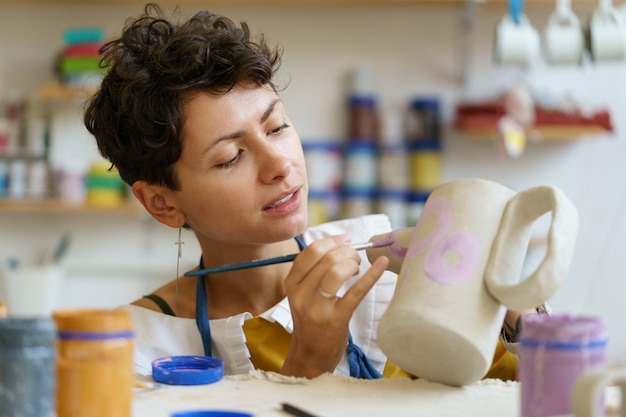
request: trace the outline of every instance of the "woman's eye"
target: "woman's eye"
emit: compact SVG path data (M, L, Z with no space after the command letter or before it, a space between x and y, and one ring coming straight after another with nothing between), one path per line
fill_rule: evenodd
M240 150L235 157L228 161L224 163L219 164L218 167L223 168L229 168L233 166L239 161L241 157L242 151Z
M290 127L287 123L283 123L282 125L277 128L274 129L270 131L271 134L275 134L279 133L285 129Z

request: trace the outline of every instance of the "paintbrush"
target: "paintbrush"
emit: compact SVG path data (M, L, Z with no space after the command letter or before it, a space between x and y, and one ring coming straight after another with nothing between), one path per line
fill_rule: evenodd
M270 265L281 263L292 262L299 253L292 254L269 258L253 260L240 263L229 264L200 270L186 272L184 275L188 277L195 276L201 276L209 274L213 274L222 272L238 270ZM392 240L377 240L379 241L368 242L350 245L353 249L358 250L388 246L395 242Z
M293 405L289 403L281 403L282 409L284 411L289 414L299 417L316 417L316 416L301 408Z

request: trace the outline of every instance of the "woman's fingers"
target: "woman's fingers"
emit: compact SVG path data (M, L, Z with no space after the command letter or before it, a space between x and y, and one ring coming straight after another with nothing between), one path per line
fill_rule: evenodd
M357 250L349 246L349 240L344 237L321 239L310 245L297 256L285 283L294 322L292 344L283 369L288 374L302 374L306 372L301 369L303 362L312 369L309 374L314 375L334 369L344 353L349 332L348 328L350 319L358 305L387 268L389 260L383 256L374 261L371 267L357 280L350 287L342 297L338 298L336 294L347 281L359 274L361 261L361 257Z
M296 258L292 267L291 274L295 283L299 284L306 280L311 280L314 274L319 275L323 268L329 269L335 263L341 261L342 257L342 253L337 251L338 249L345 248L349 250L350 237L346 235L339 235L333 237L325 238L312 243L301 252ZM343 253L344 258L346 253L351 253L348 251Z
M346 281L358 273L360 262L358 255L354 256L350 253L355 250L351 248L345 248L342 254L337 253L336 256L344 256L340 260L334 259L331 263L327 264L323 261L317 266L315 274L319 274L322 278L318 280L316 291L320 297L328 299L335 299L338 292ZM311 286L315 283L311 280Z
M345 234L319 240L308 246L295 260L286 285L290 286L289 292L303 303L317 302L322 303L338 302L337 293L348 280L358 274L360 269L361 258L357 250L349 246L350 240ZM380 257L373 263L371 268L358 280L354 283L342 298L342 309L347 315L351 313L384 272L389 262L388 257Z
M389 263L389 259L385 256L381 256L375 260L366 273L358 280L354 283L337 303L337 307L347 313L348 312L352 313L370 290L376 283L385 271Z

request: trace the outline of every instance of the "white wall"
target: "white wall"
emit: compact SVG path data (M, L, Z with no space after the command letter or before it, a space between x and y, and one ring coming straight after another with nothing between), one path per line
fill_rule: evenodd
M494 95L522 76L540 93L571 93L587 105L607 105L612 112L616 134L560 143L531 145L520 159L507 159L496 152L492 142L465 141L449 128L445 136L445 180L466 177L483 177L502 182L517 190L541 184L551 184L561 187L577 206L580 214L580 231L571 273L552 303L556 311L601 315L606 321L611 336L610 353L612 360L626 361L626 339L620 322L625 313L626 263L622 248L626 247L626 222L622 214L626 206L625 122L626 100L626 64L585 64L578 68L551 68L542 63L524 72L494 66L492 52L494 28L503 10L480 9L470 34L461 31L461 11L451 8L387 8L358 9L340 8L270 8L214 9L238 20L247 20L254 31L264 31L271 40L283 44L285 51L281 77L291 83L282 96L303 139L344 137L345 74L359 66L369 67L376 75L384 111L402 109L412 95L434 93L443 99L445 120L450 121L456 99ZM177 232L146 218L95 215L57 215L41 217L4 214L0 216L0 254L22 253L52 246L63 230L71 230L76 237L67 261L68 275L61 303L68 306L89 305L111 306L132 300L175 275ZM42 83L52 80L51 62L62 46L62 31L69 26L102 26L110 33L117 33L127 16L138 13L138 7L104 6L73 6L70 14L65 6L0 6L0 93L14 91L29 95ZM544 26L551 8L545 5L528 11L532 22L540 29ZM189 267L197 261L197 249L188 235L182 267ZM575 9L583 21L590 15L590 7ZM90 138L74 131L73 139L84 144ZM461 47L472 53L466 63L462 61Z

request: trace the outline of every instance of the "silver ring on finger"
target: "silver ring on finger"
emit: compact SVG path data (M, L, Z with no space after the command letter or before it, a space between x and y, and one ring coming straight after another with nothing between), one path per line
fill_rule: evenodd
M317 292L324 298L329 299L333 299L337 298L336 293L331 293L326 291L320 286L317 287Z

